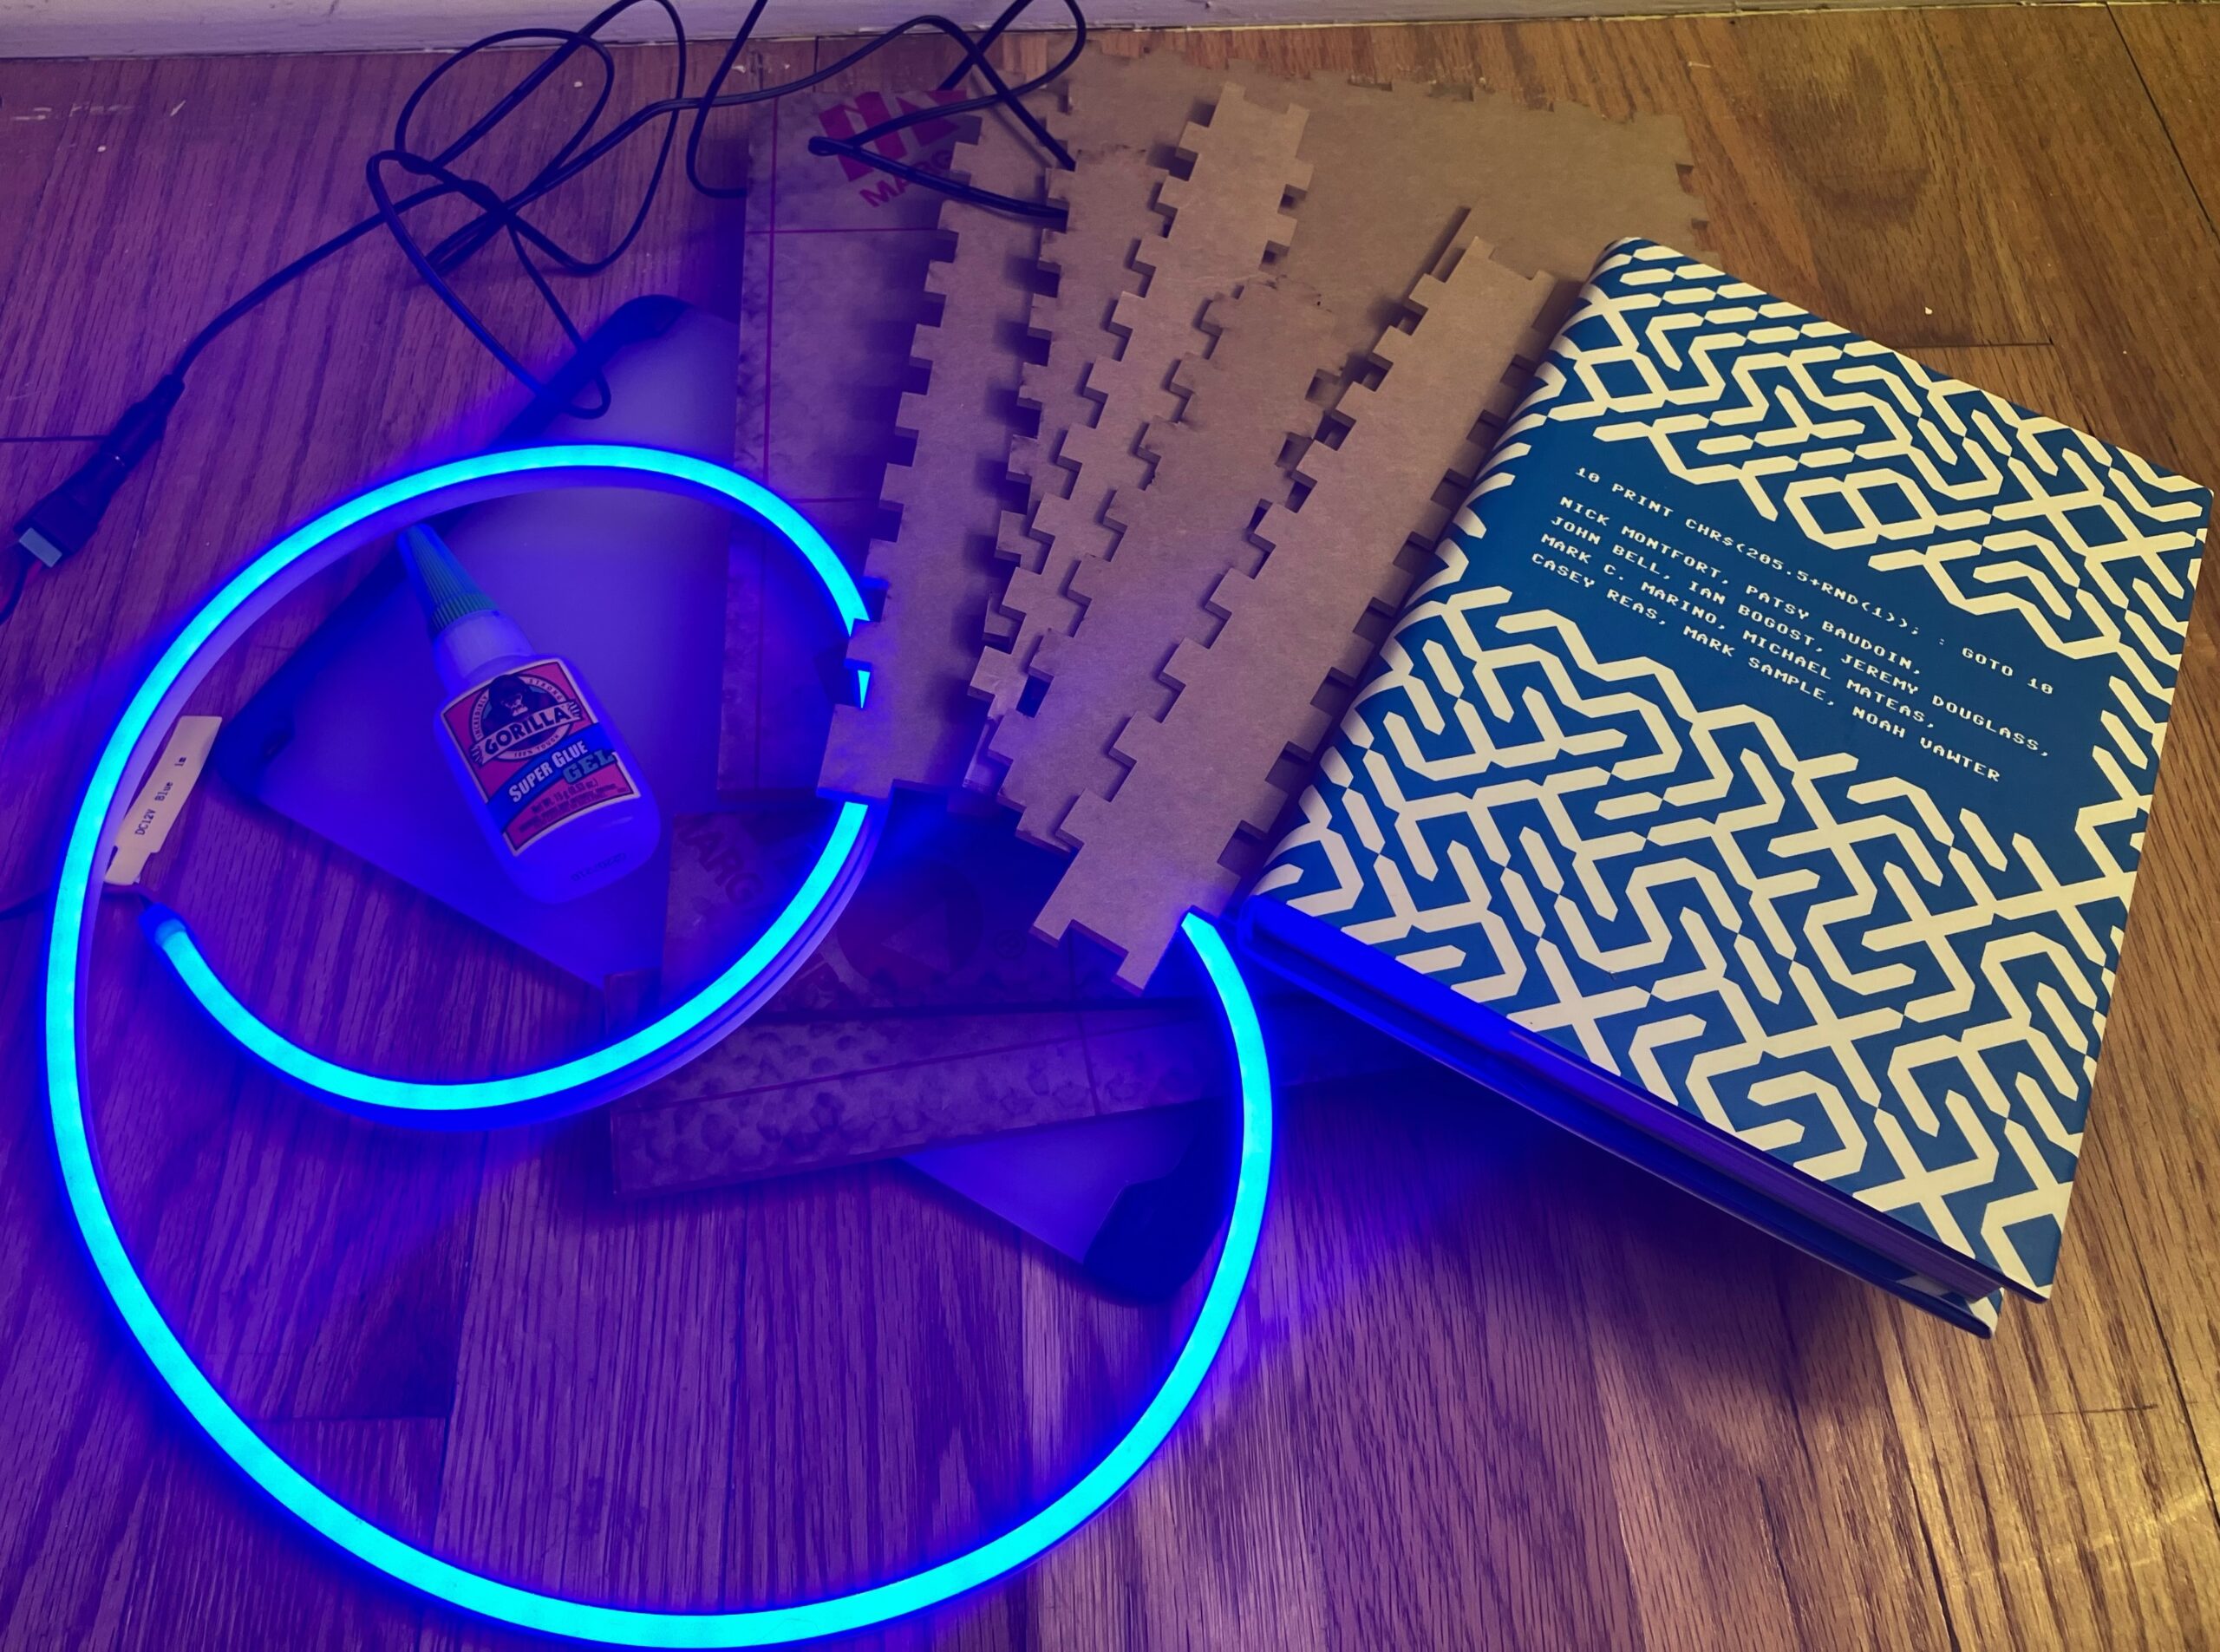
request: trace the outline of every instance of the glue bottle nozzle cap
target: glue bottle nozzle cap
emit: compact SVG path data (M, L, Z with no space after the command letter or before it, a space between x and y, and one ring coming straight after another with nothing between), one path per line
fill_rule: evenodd
M417 523L402 530L398 542L411 582L426 611L428 630L434 637L461 619L473 613L495 611L495 605L460 564L443 539L429 526Z

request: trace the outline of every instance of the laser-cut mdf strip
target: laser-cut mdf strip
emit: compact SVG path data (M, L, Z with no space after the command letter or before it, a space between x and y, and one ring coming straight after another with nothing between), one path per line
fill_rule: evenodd
M1288 245L1294 222L1282 208L1287 193L1307 186L1309 169L1296 155L1306 117L1299 108L1271 110L1229 84L1222 89L1207 123L1189 123L1179 148L1192 160L1187 179L1160 175L1156 204L1172 214L1164 233L1143 238L1131 253L1125 288L1099 324L1103 348L1092 357L1067 356L1060 366L1080 373L1077 391L1094 405L1092 418L1064 428L1054 457L1070 480L1065 492L1052 491L1035 459L1035 500L1025 532L1040 545L1037 552L1021 547L998 605L1009 620L1009 647L982 656L972 686L986 700L989 727L1017 708L1035 650L1042 637L1074 629L1081 604L1066 588L1070 571L1083 557L1107 555L1118 532L1101 519L1102 505L1119 489L1145 484L1149 463L1134 445L1145 424L1175 415L1179 401L1167 382L1176 362L1208 347L1199 323L1205 304L1256 273L1271 251ZM1069 181L1063 201L1073 224L1083 223L1094 210L1098 173L1083 165ZM1114 217L1128 193L1126 176L1103 172L1104 212ZM1072 312L1061 291L1043 314L1051 326ZM1043 256L1068 271L1067 238L1059 237ZM988 750L996 763L1008 761L989 734ZM1006 795L1004 800L1022 810L1024 800Z
M980 210L951 211L944 204L943 223L958 225L952 258L928 265L924 286L941 308L913 330L911 358L928 373L924 389L903 395L896 427L917 442L909 463L887 466L880 497L900 513L893 539L872 542L864 574L885 587L880 615L852 633L847 657L872 673L864 704L834 708L819 778L820 789L838 795L884 800L897 787L940 789L960 786L979 737L981 707L968 688L982 646L981 619L1003 578L994 545L1002 501L992 484L1007 458L1020 366L1007 341L1026 322L1039 232L1032 221ZM991 121L957 152L956 166L981 187L1017 198L1040 198L1041 166L1017 136Z
M1287 79L1257 63L1237 62L1211 70L1160 54L1136 61L1087 53L1061 83L1075 101L1109 101L1123 111L1131 143L1144 143L1150 130L1176 130L1191 104L1231 80L1253 100L1274 107L1298 101L1307 113L1303 152L1316 166L1299 210L1304 230L1273 272L1316 288L1339 321L1343 353L1359 356L1394 317L1413 273L1428 264L1465 212L1495 246L1497 260L1524 272L1549 271L1577 285L1604 245L1632 232L1677 246L1706 246L1704 202L1692 187L1693 151L1679 118L1649 113L1615 118L1576 103L1532 105L1516 95L1466 85L1366 82L1322 69L1305 79Z
M1335 407L1348 426L1338 447L1316 442L1297 466L1310 488L1297 507L1270 509L1257 532L1270 551L1254 575L1230 570L1208 600L1225 621L1210 643L1182 643L1162 673L1179 691L1163 718L1129 721L1113 748L1130 767L1113 793L1081 798L1065 817L1063 833L1081 846L1035 927L1052 940L1074 926L1123 954L1118 979L1136 989L1146 983L1188 909L1223 912L1241 879L1224 861L1239 835L1270 833L1290 795L1274 772L1287 754L1312 757L1334 721L1316 702L1329 677L1351 680L1371 654L1366 617L1400 603L1417 565L1414 546L1429 546L1448 517L1447 483L1469 480L1482 454L1472 434L1483 415L1502 415L1517 390L1492 363L1538 359L1556 284L1548 276L1523 276L1492 259L1484 242L1461 236L1442 276L1421 278L1407 299L1417 326L1384 332L1372 352L1382 372L1377 386L1350 385Z
M1120 342L1107 328L1111 310L1134 278L1128 261L1140 238L1161 234L1165 225L1153 203L1163 172L1152 147L1161 134L1165 152L1194 113L1207 113L1218 79L1197 70L1190 89L1184 62L1175 88L1166 75L1150 77L1157 97L1135 100L1127 83L1076 93L1068 78L1059 85L1067 104L1057 131L1086 180L1082 209L1074 214L1067 191L1072 176L1060 170L1048 174L1049 195L1068 214L1061 227L1043 230L1041 272L1030 308L1029 330L1038 356L1021 369L1020 401L1037 415L1037 434L1015 434L1007 460L1010 477L1025 488L1025 504L1003 515L997 552L1010 568L1039 569L1048 547L1027 532L1033 509L1042 499L1068 492L1073 474L1054 462L1065 431L1091 422L1098 405L1084 390L1087 368L1097 356L1114 352ZM1015 704L1026 682L1023 666L1009 653L1017 642L1019 617L1002 607L998 588L983 626L990 647L981 656L977 690L990 699L983 728L991 733L994 703ZM973 790L992 793L1002 768L986 750L983 735L965 781Z
M1120 489L1105 506L1105 520L1120 532L1113 556L1081 558L1070 575L1068 590L1085 604L1074 630L1041 637L1030 669L1048 685L1035 710L1015 710L997 725L994 748L1008 761L1002 795L1021 801L1020 833L1030 839L1071 846L1054 834L1079 797L1113 789L1124 770L1111 746L1128 716L1161 717L1174 695L1158 674L1180 643L1209 638L1218 624L1204 603L1227 571L1253 571L1263 554L1248 533L1260 502L1283 501L1292 480L1278 463L1289 439L1313 434L1320 410L1307 399L1317 368L1330 358L1334 323L1313 291L1261 278L1207 307L1203 323L1215 336L1208 356L1185 360L1173 370L1172 389L1184 399L1177 421L1151 422L1139 445L1156 463L1146 487Z
M1273 273L1317 288L1339 325L1321 400L1329 406L1350 357L1360 356L1398 310L1411 273L1430 261L1466 206L1499 245L1498 261L1577 282L1600 247L1637 225L1668 245L1702 245L1703 203L1689 188L1690 148L1680 121L1662 115L1610 118L1575 104L1537 108L1512 96L1470 87L1367 83L1325 72L1293 82L1251 63L1210 70L1163 54L1133 61L1088 52L1061 83L1072 102L1064 130L1091 187L1064 236L1048 238L1043 256L1059 267L1061 291L1035 298L1033 330L1046 343L1048 361L1025 373L1025 395L1039 409L1041 435L1012 444L1011 471L1028 480L1031 504L1066 490L1071 475L1052 461L1065 430L1088 424L1094 409L1081 389L1089 356L1111 349L1102 325L1121 289L1126 245L1147 225L1146 163L1151 142L1178 129L1231 78L1255 101L1275 108L1299 101L1307 113L1303 150L1320 163L1302 202L1303 230ZM997 605L985 625L991 643L975 682L1000 709L1020 702L1039 644L1018 642L1019 619ZM1026 531L1030 510L1005 518L1001 549L1014 568L1041 569L1049 548ZM978 789L995 789L1001 766L985 753L968 778Z
M1043 230L1041 274L1029 310L1029 335L1041 355L1021 369L1020 400L1038 419L1037 434L1014 434L1007 459L1009 475L1026 489L1024 506L1005 512L998 526L997 553L1010 571L1038 571L1049 547L1028 532L1033 512L1043 500L1068 492L1074 476L1054 461L1065 432L1093 420L1098 405L1085 391L1087 368L1095 358L1119 347L1107 318L1133 277L1128 261L1139 239L1164 228L1152 204L1160 170L1151 163L1147 144L1121 138L1135 112L1107 97L1071 98L1061 134L1086 182L1076 212L1065 173L1050 176L1050 199L1067 213L1063 227ZM1022 698L1032 642L1023 660L1016 656L1022 617L1003 605L1008 575L986 611L983 628L988 644L975 669L974 689L985 702L983 732L965 781L972 789L991 794L998 786L1003 767L986 748L997 717Z

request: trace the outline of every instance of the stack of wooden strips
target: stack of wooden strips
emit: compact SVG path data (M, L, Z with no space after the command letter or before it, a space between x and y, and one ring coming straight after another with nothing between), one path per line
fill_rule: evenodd
M1022 836L1073 856L1033 927L1051 940L1074 928L1113 949L1126 986L1146 983L1189 909L1223 912L1258 859L1404 592L1424 564L1570 294L1602 246L1625 235L1700 246L1703 238L1677 122L1530 106L1472 88L1378 86L1089 54L1058 87L1050 116L1079 164L1046 174L1016 135L993 122L955 147L954 168L1007 195L1054 199L1067 213L1058 231L945 202L914 343L897 424L910 448L885 469L885 510L864 571L885 588L880 617L854 638L850 658L874 668L870 700L836 712L819 780L841 796L967 787L1017 810Z

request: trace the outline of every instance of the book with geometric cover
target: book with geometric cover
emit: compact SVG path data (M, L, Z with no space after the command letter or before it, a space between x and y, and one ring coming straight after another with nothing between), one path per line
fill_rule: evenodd
M1799 1244L1975 1330L1991 1329L2004 1286L2040 1298L2051 1290L2204 535L2210 492L2114 447L1927 368L1666 247L1633 240L1609 249L1360 690L1242 914L1255 954L1497 1088Z

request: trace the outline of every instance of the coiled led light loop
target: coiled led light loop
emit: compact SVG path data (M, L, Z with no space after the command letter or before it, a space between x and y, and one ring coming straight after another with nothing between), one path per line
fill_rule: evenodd
M108 818L134 792L159 734L225 646L284 594L381 532L474 500L527 490L620 483L677 493L756 518L780 534L806 562L846 631L868 617L857 584L813 525L772 490L719 464L657 448L568 443L480 454L405 476L326 511L258 557L207 601L148 674L110 737L80 809L69 854L91 856L112 829ZM710 982L643 1027L583 1055L532 1071L476 1081L403 1080L355 1068L304 1049L262 1022L220 981L180 916L157 906L146 915L148 936L205 1011L243 1046L300 1085L351 1111L421 1124L462 1127L560 1114L609 1100L677 1067L723 1036L797 969L845 905L875 846L882 808L854 800L840 803L814 865L766 930ZM75 935L66 892L58 898L54 941L58 948ZM76 888L77 859L66 858L62 890Z
M153 745L219 651L294 584L374 535L439 509L550 482L635 481L740 506L763 518L803 552L850 629L865 616L855 587L814 528L769 491L717 465L642 447L570 446L517 450L458 461L392 482L327 512L250 563L200 608L133 695L104 746L71 826L55 904L45 982L44 1024L51 1119L65 1193L97 1276L159 1375L219 1448L293 1515L363 1563L454 1606L527 1629L620 1646L702 1649L771 1645L862 1629L946 1601L1023 1565L1096 1513L1146 1464L1193 1399L1224 1336L1255 1257L1269 1190L1273 1126L1269 1068L1254 1005L1221 936L1193 914L1182 924L1224 1010L1237 1068L1241 1136L1231 1216L1203 1303L1163 1383L1130 1428L1093 1469L1035 1515L967 1552L904 1577L825 1599L732 1612L643 1611L571 1599L503 1583L427 1553L344 1506L280 1456L219 1393L158 1309L121 1242L98 1171L85 1107L83 1042L90 912L98 898L100 849L151 761ZM186 987L242 1044L320 1094L383 1115L473 1123L584 1104L675 1065L723 1026L741 995L772 984L815 915L837 907L870 852L878 811L850 802L842 806L817 865L772 928L705 989L641 1031L572 1061L511 1078L445 1086L379 1078L319 1058L266 1028L215 977L175 914L157 913L148 930Z

